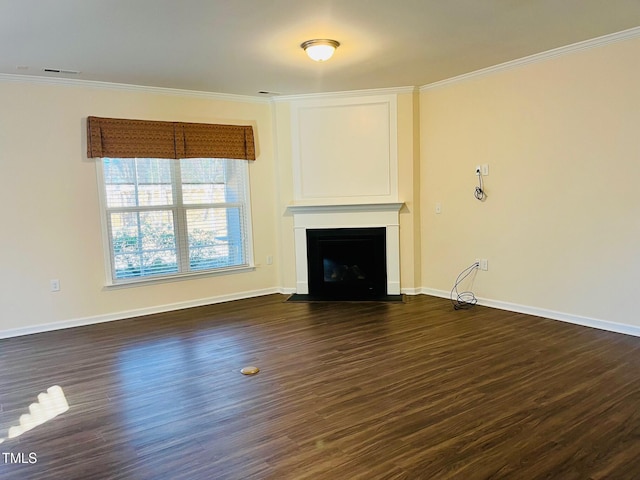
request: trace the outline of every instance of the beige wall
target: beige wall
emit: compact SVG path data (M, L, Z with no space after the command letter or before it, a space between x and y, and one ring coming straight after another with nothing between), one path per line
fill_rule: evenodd
M398 94L398 192L399 200L406 203L400 212L400 251L401 273L401 288L403 292L416 293L421 285L421 271L420 264L421 252L420 209L420 192L419 183L420 173L419 124L417 115L419 111L419 97L417 93Z
M294 196L293 158L291 132L291 110L289 102L278 102L273 105L274 113L274 128L276 132L277 172L277 181L278 203L277 213L279 218L280 250L281 261L280 266L280 284L284 290L291 293L295 292L296 285L294 227L293 216L286 208L293 202Z
M49 323L100 319L162 307L195 304L214 298L275 289L278 284L278 256L273 135L269 103L254 101L229 101L208 97L184 96L65 85L60 86L2 82L0 86L0 177L2 181L0 196L3 212L3 233L0 237L1 304L0 332L38 329ZM96 177L96 160L86 158L85 120L88 115L111 117L199 122L251 124L255 126L258 158L250 167L255 262L257 266L254 272L208 277L129 288L104 289L105 273ZM49 292L49 279L60 279L61 291L55 293ZM267 254L275 257L273 265L265 265Z
M458 273L478 257L489 259L489 271L477 273L474 284L475 293L482 298L600 320L640 326L635 300L640 279L640 198L636 189L640 176L640 39L634 38L422 91L421 96L422 285L428 290L449 292ZM473 197L475 164L489 164L490 174L484 179L488 198L483 204ZM435 202L442 202L442 215L434 214Z

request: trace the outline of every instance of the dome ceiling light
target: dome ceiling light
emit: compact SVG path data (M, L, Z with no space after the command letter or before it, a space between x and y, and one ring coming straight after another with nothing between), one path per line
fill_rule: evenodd
M325 61L331 58L334 53L336 48L341 44L338 41L329 39L313 39L303 42L300 46L312 60L319 62Z

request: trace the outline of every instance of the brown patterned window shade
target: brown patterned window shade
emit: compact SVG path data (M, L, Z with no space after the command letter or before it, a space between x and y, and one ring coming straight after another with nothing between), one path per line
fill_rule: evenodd
M182 123L178 126L183 130L184 146L184 158L238 158L250 160L255 160L255 150L252 126L241 126L206 124Z
M118 119L95 117L87 117L87 154L89 158L99 157L120 158L221 158L255 160L255 146L252 126L223 125Z

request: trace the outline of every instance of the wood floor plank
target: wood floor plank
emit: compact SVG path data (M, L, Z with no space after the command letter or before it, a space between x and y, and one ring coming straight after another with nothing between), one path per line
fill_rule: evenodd
M0 479L170 479L525 479L640 479L640 339L535 317L478 306L455 312L447 300L426 296L408 297L406 303L287 303L280 294L78 328L0 340L0 439L39 395L55 383L63 387L70 410L0 445ZM256 376L243 376L239 369L252 364L261 368ZM38 462L28 463L29 455L35 454Z

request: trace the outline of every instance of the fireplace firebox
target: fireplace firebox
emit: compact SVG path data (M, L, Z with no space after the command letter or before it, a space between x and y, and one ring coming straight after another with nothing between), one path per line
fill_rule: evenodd
M386 248L386 227L374 227L372 228L351 228L307 229L307 256L309 295L325 299L348 300L361 300L376 299L387 295Z

